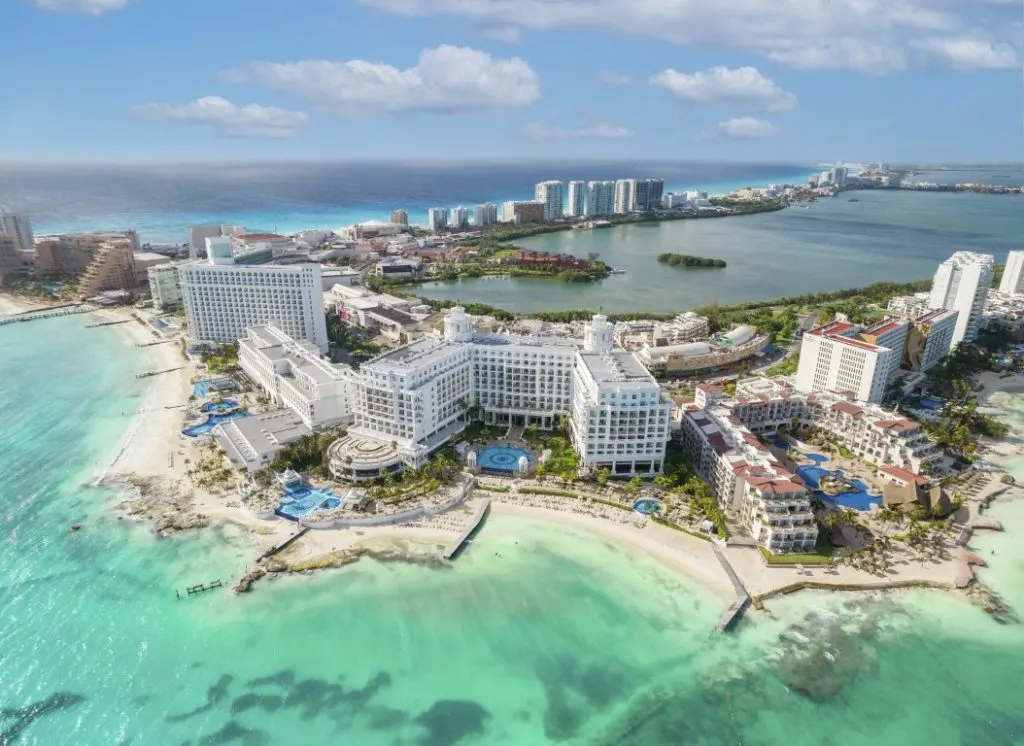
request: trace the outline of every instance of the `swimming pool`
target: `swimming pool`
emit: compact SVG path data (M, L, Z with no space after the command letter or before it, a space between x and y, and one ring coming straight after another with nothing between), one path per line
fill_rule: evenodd
M277 514L289 520L297 521L312 511L318 509L329 510L341 507L341 501L330 488L312 488L304 485L297 488L285 491L281 499Z
M480 468L487 471L511 474L516 471L521 457L525 456L530 464L535 460L525 449L510 445L494 445L480 450L477 455L477 463Z
M237 408L239 405L239 401L232 399L225 399L219 402L210 402L204 403L201 407L201 411L205 413L215 412L216 413L228 411Z
M643 515L653 515L661 511L662 507L662 503L658 500L650 498L642 498L635 501L632 506L633 510Z
M194 438L211 432L219 424L233 420L250 416L250 413L246 411L235 411L225 414L210 414L205 422L185 428L182 433L188 437Z
M817 497L830 504L861 511L869 511L872 505L880 505L884 502L881 496L870 494L868 485L860 479L848 479L842 470L829 470L818 466L804 465L796 468L796 474L803 480L806 485L815 491ZM847 479L853 487L851 491L835 495L828 495L819 490L822 478L833 475Z
M194 384L193 393L196 397L204 397L208 396L213 392L221 392L233 390L235 386L234 382L229 378L222 378L218 379L208 379L199 381Z

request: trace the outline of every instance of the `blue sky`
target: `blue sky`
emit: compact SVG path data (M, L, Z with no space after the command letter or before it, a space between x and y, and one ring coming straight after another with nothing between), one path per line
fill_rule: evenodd
M0 50L0 158L140 161L313 158L468 158L619 157L762 161L872 160L953 162L1023 161L1020 51L1013 44L1022 34L1019 0L500 0L0 0L0 27L6 31Z

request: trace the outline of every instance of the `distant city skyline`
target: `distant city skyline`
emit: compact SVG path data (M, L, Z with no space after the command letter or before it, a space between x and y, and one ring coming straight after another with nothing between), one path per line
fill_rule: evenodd
M11 31L5 49L19 64L0 67L0 82L9 93L0 123L0 159L136 162L375 158L654 158L768 161L1012 162L1024 160L1019 101L1020 82L1019 7L1009 2L834 0L827 4L742 1L726 15L697 4L662 4L647 0L595 0L548 4L527 0L361 0L286 4L180 1L172 14L158 0L17 0L0 6L0 26ZM204 54L183 54L182 38ZM77 54L84 39L97 54ZM593 64L566 67L565 56Z

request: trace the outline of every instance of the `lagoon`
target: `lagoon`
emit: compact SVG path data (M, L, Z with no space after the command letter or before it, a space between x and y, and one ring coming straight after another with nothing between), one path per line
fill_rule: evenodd
M1001 263L1010 249L1019 249L1024 231L1024 197L893 191L848 192L839 197L771 213L623 226L589 231L568 231L518 240L525 248L584 257L594 251L610 266L627 271L595 283L564 283L548 280L493 277L423 284L412 291L427 298L479 302L518 312L585 308L613 313L686 310L714 301L724 304L864 286L879 281L914 281L932 277L938 264L956 250L969 249L995 254ZM657 256L665 251L726 260L729 266L710 272L687 271L658 264ZM849 203L852 194L860 201Z

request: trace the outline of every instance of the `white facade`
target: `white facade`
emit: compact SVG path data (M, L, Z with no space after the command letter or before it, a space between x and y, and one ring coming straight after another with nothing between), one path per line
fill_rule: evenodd
M612 215L615 211L615 198L616 186L614 181L589 181L587 185L587 192L585 210L585 217L594 217Z
M670 405L662 400L657 383L630 352L612 351L612 326L599 316L586 326L583 350L577 340L553 337L477 333L464 309L455 307L446 316L444 339L424 338L384 354L362 366L355 382L353 435L393 444L404 464L414 466L465 426L471 408L478 408L479 416L489 424L553 428L561 415L573 418L571 436L584 473L605 466L618 476L661 474L668 435Z
M586 195L586 184L582 181L569 181L568 186L567 197L565 211L565 216L576 217L581 217L585 215Z
M195 260L198 258L200 249L205 249L206 245L206 239L227 236L241 235L246 233L246 228L243 226L227 225L214 225L210 226L200 226L188 228L188 241L189 255L190 259Z
M465 228L469 222L469 214L467 208L459 206L452 209L450 215L448 223L450 227L457 229Z
M351 421L356 374L349 366L332 364L322 359L318 348L309 341L294 339L273 325L248 327L244 338L239 340L239 365L265 392L276 403L287 407L297 414L305 425L312 429L336 425Z
M630 212L633 202L633 191L636 179L620 179L615 182L613 210L614 214L626 214Z
M563 217L563 184L559 181L546 181L537 184L535 187L535 200L544 203L544 214L545 220L550 221L556 220Z
M273 324L294 339L308 340L324 353L329 347L324 313L321 268L317 264L280 265L238 265L218 259L206 261L192 262L180 266L179 273L189 338L193 343L231 343L243 337L248 327Z
M485 203L474 206L474 212L473 223L478 227L483 227L497 223L497 206L491 203Z
M1007 294L1019 294L1024 293L1024 251L1009 251L1004 270L999 287L999 292Z
M448 212L447 208L436 207L428 209L428 226L429 230L434 231L447 227L448 223Z
M148 269L148 279L154 305L158 311L172 310L181 307L183 299L179 275L179 265L168 263L153 266Z
M939 266L934 278L930 298L930 307L958 311L958 317L953 339L953 348L964 342L972 342L977 335L987 296L993 277L994 259L992 255L963 251L959 251Z
M887 306L887 311L888 315L909 320L913 320L923 315L929 311L930 307L930 299L929 294L919 294L921 295L899 296L891 298Z
M21 251L26 252L35 252L34 239L29 219L24 215L0 211L0 232L5 233L13 238Z
M849 392L858 399L870 402L878 402L882 400L893 366L897 365L902 352L863 341L852 336L861 330L855 325L842 322L835 322L804 335L801 346L799 363L795 381L797 390L807 393L822 391L836 391Z
M938 309L922 315L915 319L909 332L904 353L903 365L911 370L924 372L941 362L950 352L957 322L957 312Z

